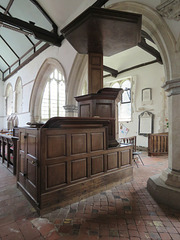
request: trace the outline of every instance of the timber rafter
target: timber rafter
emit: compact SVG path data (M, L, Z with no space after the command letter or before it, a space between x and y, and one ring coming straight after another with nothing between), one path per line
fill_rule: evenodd
M51 32L39 27L34 25L35 24L24 22L26 21L21 20L17 18L12 17L4 15L5 14L0 13L0 22L5 23L10 25L21 29L25 31L29 32L29 34L32 34L38 39L46 42L57 46L61 46L62 41L64 38L62 35L60 36L55 33Z

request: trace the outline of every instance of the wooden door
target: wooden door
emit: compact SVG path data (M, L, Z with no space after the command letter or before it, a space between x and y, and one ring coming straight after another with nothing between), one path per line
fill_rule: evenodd
M27 145L26 152L26 173L27 171L26 180L26 188L30 195L36 200L37 200L37 175L38 157L38 138L37 129L27 129L26 132L26 147Z
M18 175L19 179L18 179L20 184L28 194L31 197L36 201L37 201L37 181L38 175L37 177L38 157L38 130L36 129L20 129L19 134L19 142L20 140L19 149L19 158Z
M19 183L20 183L23 188L25 188L26 184L25 185L26 181L27 169L25 158L26 152L26 142L25 140L26 136L25 129L21 129L20 127L19 134L19 148L18 165L18 171L17 178L19 179L17 179Z

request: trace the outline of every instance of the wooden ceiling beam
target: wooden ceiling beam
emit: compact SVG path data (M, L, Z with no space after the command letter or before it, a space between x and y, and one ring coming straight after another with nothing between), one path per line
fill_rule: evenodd
M60 35L60 36L57 34L46 30L42 28L38 27L31 23L28 23L24 21L17 18L12 17L4 15L5 14L0 13L0 22L5 23L18 28L17 30L20 29L29 32L29 33L34 35L36 39L47 42L47 43L52 44L59 47L61 44L64 38L63 35Z
M142 49L150 54L155 57L158 63L163 64L161 56L159 52L154 48L146 43L145 39L141 37L141 42L138 43L138 46Z
M8 14L9 10L11 7L14 1L15 0L10 0L6 9L4 13L6 16Z
M7 66L10 67L10 66L4 58L0 55L0 57Z
M11 51L12 52L13 52L15 56L19 59L19 56L18 55L8 43L1 35L0 37L2 40L7 46Z
M132 67L122 70L118 72L118 75L123 73L126 72L139 68L152 64L157 63L157 60L153 60L153 61L148 62L136 65ZM112 75L110 74L106 74L108 75L104 75L103 78L109 77Z
M103 65L103 71L109 72L112 76L116 78L118 74L118 71L114 69L107 66Z
M102 7L104 5L106 5L104 4L110 0L98 0L91 6L94 7Z
M41 6L36 0L30 0L39 10L50 23L52 25L54 33L56 33L57 35L58 29L58 28L56 24L55 23L51 18Z
M153 43L154 43L153 39L150 37L148 33L147 33L143 30L141 30L141 37L144 38L145 38Z

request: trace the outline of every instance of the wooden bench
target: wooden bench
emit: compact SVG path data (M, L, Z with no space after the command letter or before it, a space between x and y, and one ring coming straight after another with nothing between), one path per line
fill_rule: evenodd
M148 134L148 156L155 156L159 155L168 154L168 133L156 133L154 134Z
M15 175L16 175L16 168L17 150L17 143L18 139L17 137L5 134L0 134L0 157L1 159L3 164L5 164L8 169Z

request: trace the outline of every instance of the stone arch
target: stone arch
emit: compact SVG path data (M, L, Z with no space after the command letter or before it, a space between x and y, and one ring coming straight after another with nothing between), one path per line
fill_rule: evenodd
M8 83L5 90L5 107L6 115L9 115L13 113L13 88L11 83Z
M177 66L176 62L177 62L175 53L177 48L180 48L180 37L177 46L175 39L171 31L168 26L164 20L159 14L158 12L151 8L143 4L128 1L120 2L109 6L109 9L112 9L120 11L126 11L135 13L142 14L142 29L148 33L154 41L158 48L162 57L164 66L165 76L166 81L177 78L180 74L180 73L176 71L180 71L180 70ZM80 95L80 90L82 86L82 81L85 75L88 76L87 71L87 56L83 55L77 54L71 72L68 82L68 86L67 103L71 104L75 103L74 96Z
M127 11L142 14L142 29L148 33L154 41L158 48L162 57L164 66L166 81L169 80L176 78L179 74L177 72L177 68L175 62L176 40L168 26L164 20L160 15L158 12L151 8L146 5L138 3L127 1L126 2L122 2L114 4L113 4L108 8L121 11Z
M7 96L9 89L11 88L13 92L13 88L11 83L8 83L6 86L5 92L5 96Z
M87 76L88 62L88 57L87 55L79 54L77 53L74 63L71 70L67 85L67 88L68 90L66 94L66 103L70 105L76 104L76 102L74 98L76 96L81 95L82 85L84 80Z
M17 100L18 96L18 88L20 83L21 90L22 91L22 81L21 77L19 76L16 81L15 86L15 112L17 113L21 113L22 109L22 97L21 98L20 103L18 103L18 98ZM20 109L18 112L18 107L17 104L20 104L21 104L20 108L19 109ZM22 95L22 92L21 93L21 94Z
M46 86L46 81L49 76L54 69L56 68L63 73L63 74L66 80L65 73L65 72L62 66L59 61L53 58L49 58L47 59L46 59L40 68L40 69L36 77L33 87L30 100L30 104L29 111L30 111L31 123L39 122L40 121L40 117L41 103L45 86Z

